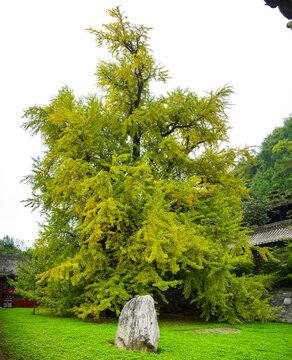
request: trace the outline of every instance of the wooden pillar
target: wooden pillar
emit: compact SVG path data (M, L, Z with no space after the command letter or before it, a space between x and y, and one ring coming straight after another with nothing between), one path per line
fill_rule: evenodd
M3 302L2 297L3 299L2 295L3 289L3 280L4 279L0 278L0 308L3 307Z
M258 255L256 259L257 267L257 274L260 274L261 270L261 258L259 254Z

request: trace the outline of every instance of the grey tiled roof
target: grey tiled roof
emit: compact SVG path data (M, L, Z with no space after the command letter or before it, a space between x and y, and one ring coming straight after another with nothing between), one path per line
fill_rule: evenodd
M22 263L23 263L22 258L21 256L17 255L0 254L0 277L16 275L17 273L17 262Z
M266 225L256 228L249 238L249 242L255 245L270 244L270 243L279 242L279 241L292 239L292 219L288 219L290 220L286 220Z

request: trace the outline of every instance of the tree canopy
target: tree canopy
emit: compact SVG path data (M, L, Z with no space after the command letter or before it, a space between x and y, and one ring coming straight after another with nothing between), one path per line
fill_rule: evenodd
M236 172L243 172L244 176L248 181L247 186L250 192L251 198L245 198L242 203L244 218L244 223L248 226L258 226L263 225L269 222L275 207L290 201L292 192L292 118L288 117L284 122L283 126L277 128L265 138L261 145L259 152L254 154L254 158L252 162L241 164L237 167ZM290 216L287 211L286 216Z
M9 236L10 235L6 235L1 239L0 240L0 253L7 254L24 255L28 253L28 250L24 250L25 246L23 241L19 240Z
M283 126L277 128L265 138L261 145L259 153L255 157L255 163L245 167L245 176L249 181L249 187L253 193L257 195L260 199L265 200L282 199L292 194L292 117L288 117L284 122Z
M32 195L27 204L41 209L46 218L35 246L35 254L41 267L38 284L45 290L42 305L58 311L72 311L83 319L88 316L99 317L101 312L107 310L118 314L122 306L134 295L152 294L156 300L165 298L165 291L175 287L191 302L196 302L208 319L211 314L231 322L268 318L271 314L266 291L258 277L236 277L232 271L239 258L251 258L251 252L247 242L246 229L242 228L241 198L246 194L244 180L234 175L231 170L246 153L235 149L224 148L220 145L227 140L228 121L225 111L229 104L230 87L223 87L204 96L198 96L195 92L178 88L164 96L156 96L150 92L151 81L167 82L168 72L156 62L149 47L148 27L131 24L118 7L108 11L114 21L99 30L88 29L96 38L98 46L106 46L112 57L112 61L99 61L96 74L98 87L103 90L103 97L92 95L77 99L69 87L63 87L47 106L33 106L25 112L26 121L24 127L34 134L40 133L45 146L44 156L34 159L33 173L25 178L32 186Z
M266 4L272 8L277 8L278 6L278 9L284 17L288 19L292 19L292 1L290 0L264 0ZM292 23L290 20L287 24L288 29L289 28L292 28Z

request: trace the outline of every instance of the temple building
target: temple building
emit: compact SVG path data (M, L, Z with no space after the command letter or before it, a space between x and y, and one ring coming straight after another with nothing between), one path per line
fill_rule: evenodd
M257 227L254 231L249 238L249 242L255 245L266 246L271 246L278 245L282 244L284 240L292 240L292 218L287 220L280 221Z
M15 278L17 275L17 270L18 268L17 263L22 263L22 257L18 255L0 254L0 307L8 308L11 307L33 307L33 302L26 299L21 295L17 293L17 291L10 286L7 280L9 278Z

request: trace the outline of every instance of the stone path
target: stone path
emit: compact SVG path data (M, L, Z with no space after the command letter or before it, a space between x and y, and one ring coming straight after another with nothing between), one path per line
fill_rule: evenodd
M181 332L190 333L205 333L216 334L214 333L221 334L236 333L240 333L242 330L234 328L230 328L227 327L223 328L212 328L206 329L188 330L183 331Z

